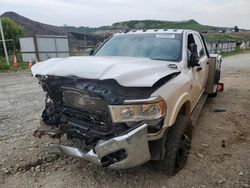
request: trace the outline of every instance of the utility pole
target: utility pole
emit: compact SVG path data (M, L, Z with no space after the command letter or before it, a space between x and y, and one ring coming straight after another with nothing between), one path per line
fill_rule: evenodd
M6 62L9 66L9 61L8 54L5 41L3 30L1 19L0 17L0 30L1 36L3 43L4 50L6 59Z

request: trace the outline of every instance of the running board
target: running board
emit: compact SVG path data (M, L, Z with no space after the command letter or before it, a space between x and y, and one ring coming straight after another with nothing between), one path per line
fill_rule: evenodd
M204 106L205 103L208 96L207 94L203 94L200 98L197 104L196 105L196 106L193 111L191 115L191 119L194 126L195 125L198 119L199 115L201 111Z

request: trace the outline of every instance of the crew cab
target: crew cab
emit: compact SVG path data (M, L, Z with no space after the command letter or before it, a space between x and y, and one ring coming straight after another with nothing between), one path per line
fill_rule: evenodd
M201 101L205 101L207 95L214 96L221 90L223 85L219 83L220 77L221 57L217 54L209 54L203 37L200 33L191 30L163 29L155 29L153 30L135 30L122 32L115 34L109 38L97 49L91 52L90 56L59 58L54 58L35 64L32 68L33 75L38 78L41 85L46 94L45 107L41 116L41 127L34 132L34 136L39 138L43 135L48 135L53 138L47 146L50 151L59 152L66 155L88 160L98 165L109 168L116 169L130 168L151 161L156 168L164 170L167 175L174 175L184 167L191 147L192 131L197 115L201 109Z

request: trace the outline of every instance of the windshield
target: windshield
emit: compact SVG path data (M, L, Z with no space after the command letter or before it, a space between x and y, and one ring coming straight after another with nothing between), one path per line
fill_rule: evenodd
M167 34L161 33L163 34L130 34L118 35L113 37L106 42L95 54L95 56L118 56L139 57L149 58L151 59L160 60L173 61L178 62L181 60L182 44L182 34Z

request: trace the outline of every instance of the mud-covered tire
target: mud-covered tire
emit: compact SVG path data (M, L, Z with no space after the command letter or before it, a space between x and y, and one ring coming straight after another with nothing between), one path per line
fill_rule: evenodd
M166 149L165 155L163 160L157 161L153 161L153 163L154 167L158 170L162 170L166 175L171 176L175 175L177 172L184 168L184 167L186 163L191 146L192 132L193 127L191 119L189 117L180 115L177 119L176 122L168 131L166 135L167 136L165 144L165 151Z

